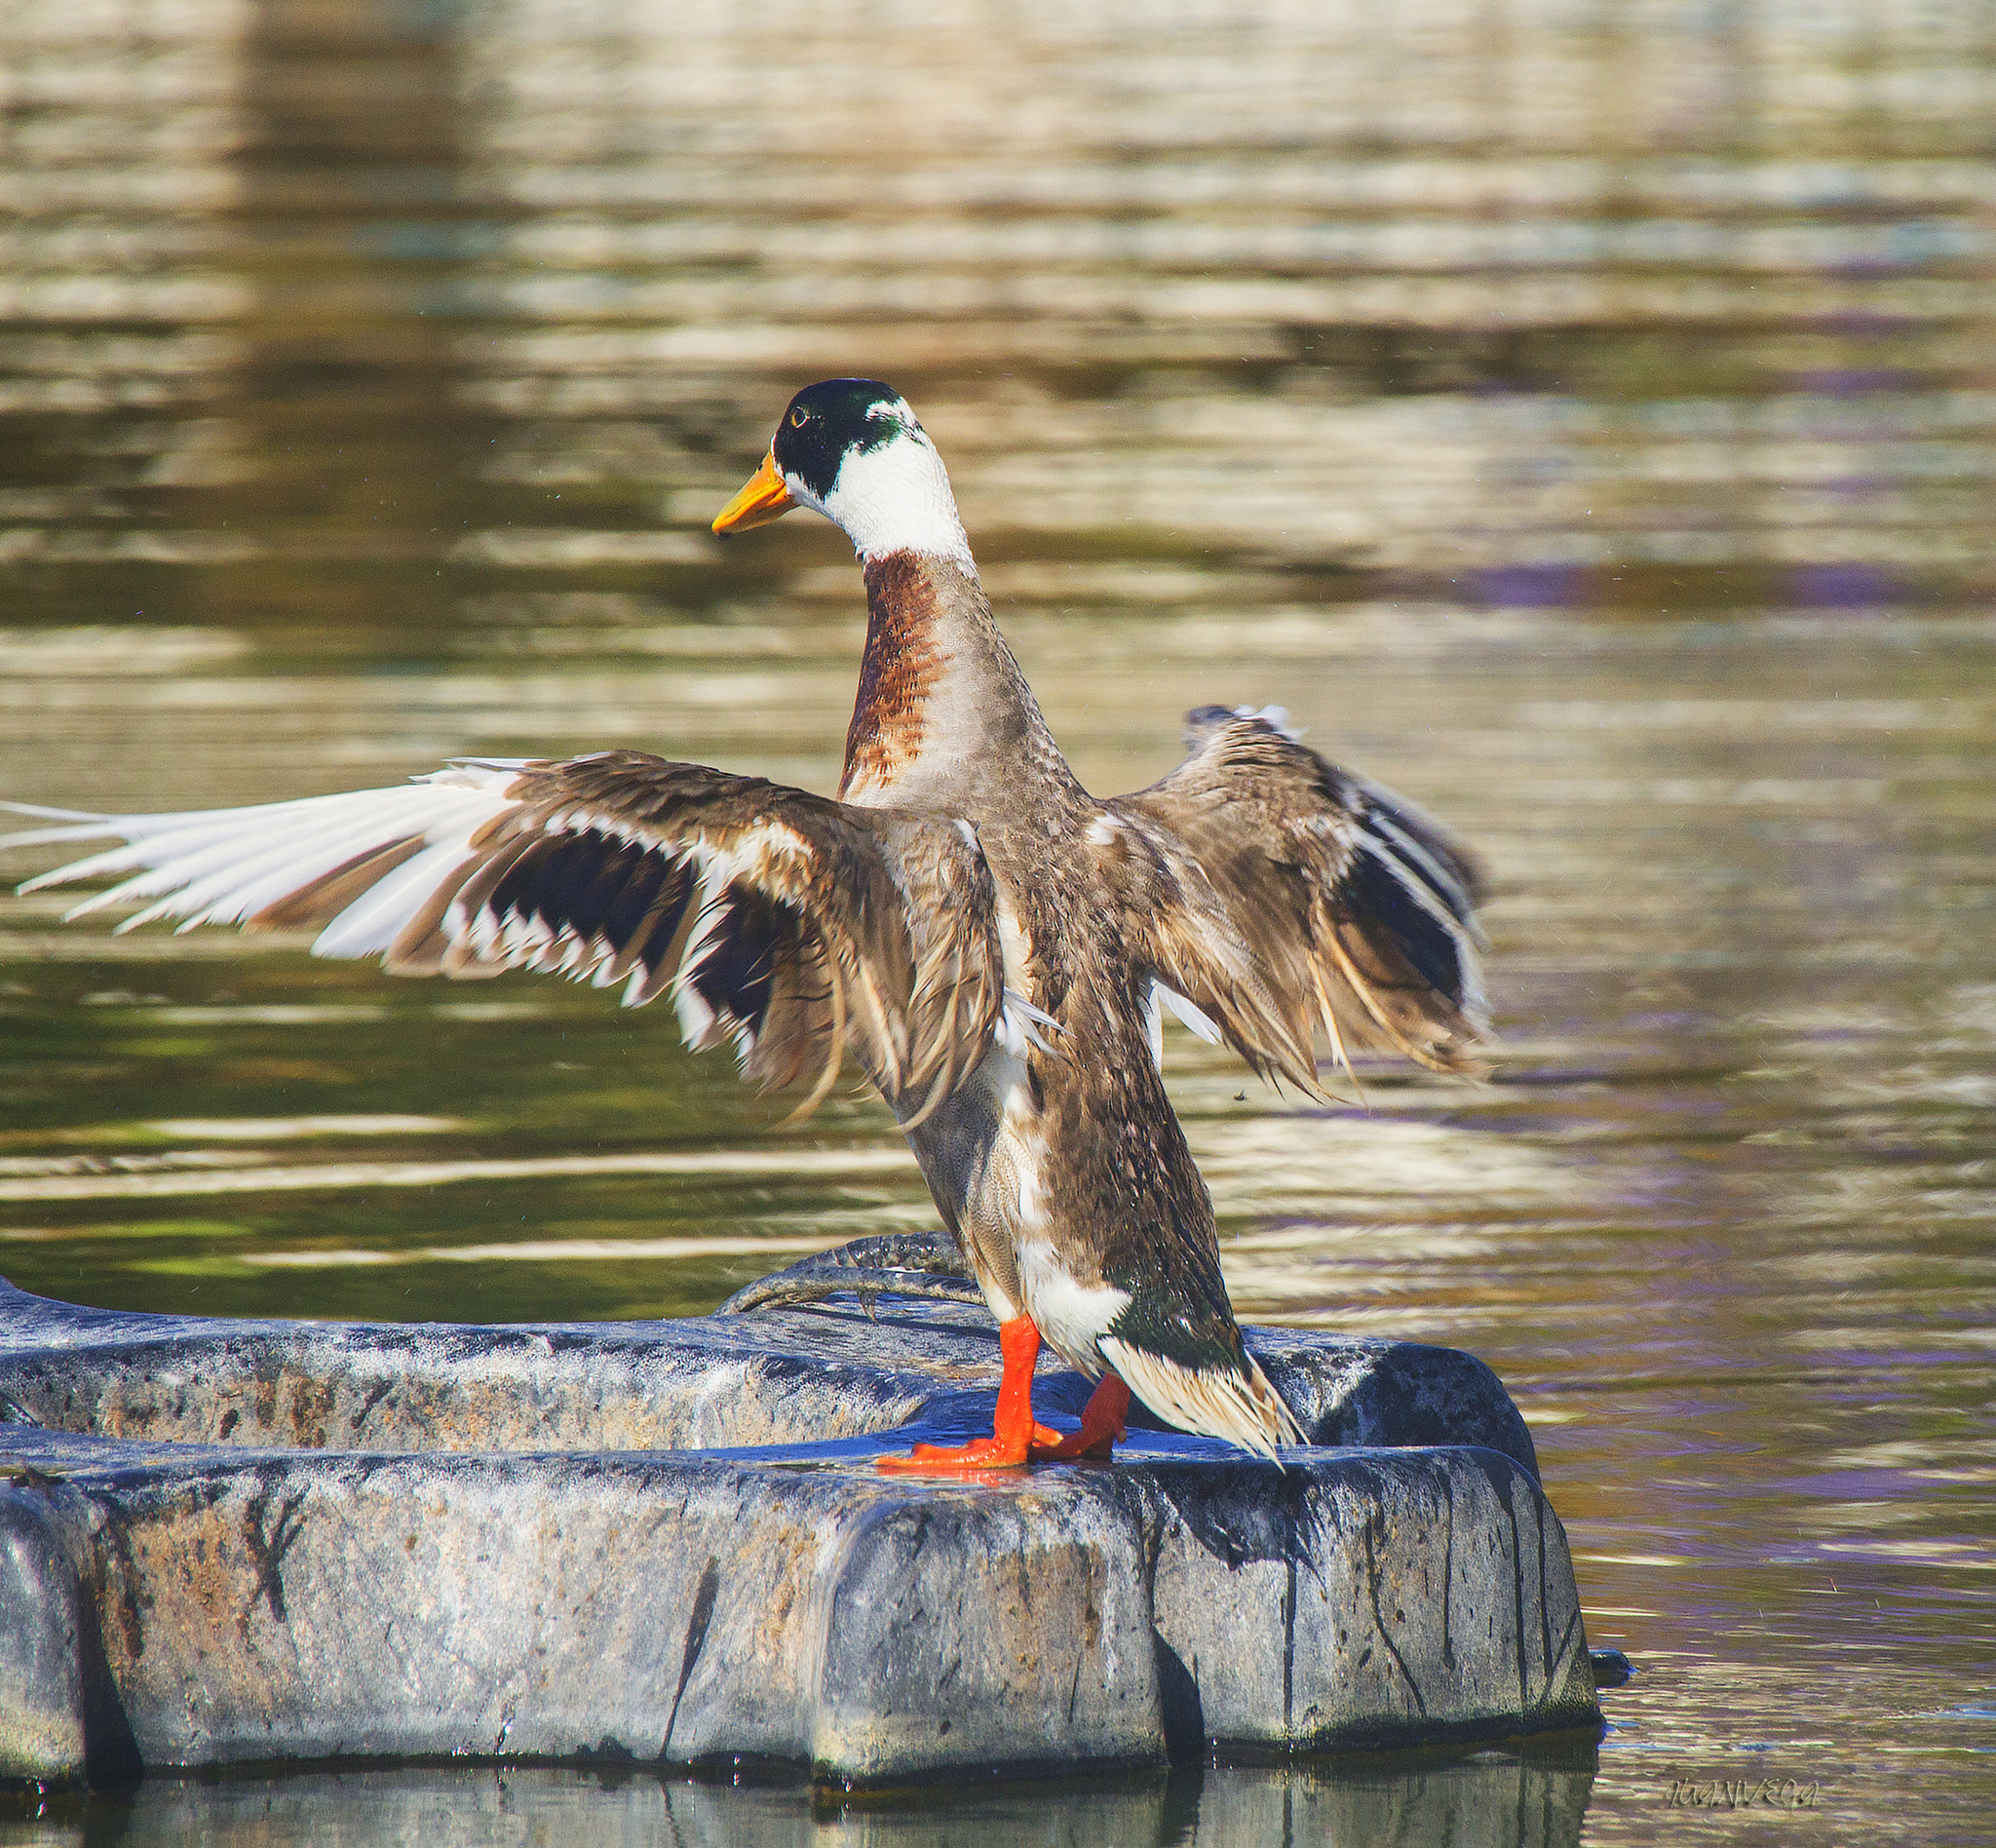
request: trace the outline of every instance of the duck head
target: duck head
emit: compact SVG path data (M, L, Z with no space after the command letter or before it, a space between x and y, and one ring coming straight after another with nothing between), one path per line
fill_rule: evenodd
M880 381L847 378L823 381L798 393L787 407L759 470L712 521L712 531L723 536L769 522L797 505L821 513L847 533L863 560L902 552L946 558L971 568L970 550L941 459L903 398Z

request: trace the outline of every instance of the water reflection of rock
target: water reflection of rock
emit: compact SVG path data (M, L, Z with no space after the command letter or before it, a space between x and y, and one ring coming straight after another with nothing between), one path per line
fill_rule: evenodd
M332 1816L345 1848L416 1841L438 1848L519 1839L556 1844L677 1842L692 1848L829 1848L848 1841L893 1848L1092 1848L1096 1844L1176 1843L1186 1848L1264 1848L1273 1843L1366 1844L1366 1848L1567 1848L1578 1842L1595 1768L1590 1747L1564 1755L1488 1752L1459 1762L1331 1764L1267 1771L1189 1767L1167 1776L942 1791L856 1804L798 1786L683 1782L641 1770L558 1768L358 1770L147 1783L130 1796L93 1804L93 1821L44 1829L49 1848L95 1839L95 1812L122 1823L121 1848L197 1841L233 1848L324 1838Z

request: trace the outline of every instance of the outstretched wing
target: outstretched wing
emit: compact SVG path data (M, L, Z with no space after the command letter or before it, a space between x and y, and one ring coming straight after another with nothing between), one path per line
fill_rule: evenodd
M1255 1067L1315 1089L1314 1025L1321 1020L1338 1056L1353 1048L1396 1052L1436 1070L1474 1070L1477 1045L1487 1031L1477 960L1478 873L1468 856L1413 806L1328 762L1296 741L1280 714L1203 707L1189 715L1191 755L1171 775L1143 791L1107 802L1107 814L1133 835L1132 870L1143 885L1132 905L1158 981L1196 1010Z
M561 761L465 760L407 786L246 808L164 815L84 816L0 840L0 847L121 837L128 843L43 874L23 891L104 875L129 875L68 915L131 901L152 901L119 929L158 919L319 931L315 955L382 958L394 973L479 976L523 967L622 987L627 1007L670 991L689 1044L732 1038L744 1072L767 1090L817 1075L805 1113L829 1090L847 1043L892 1105L926 1115L979 1061L1005 1002L992 875L973 833L944 820L843 805L792 788L624 751Z

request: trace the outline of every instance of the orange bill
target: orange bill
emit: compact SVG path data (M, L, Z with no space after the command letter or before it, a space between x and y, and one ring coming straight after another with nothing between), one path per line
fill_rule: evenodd
M765 456L758 470L712 521L711 529L717 536L743 531L773 521L795 504L775 465L773 453Z

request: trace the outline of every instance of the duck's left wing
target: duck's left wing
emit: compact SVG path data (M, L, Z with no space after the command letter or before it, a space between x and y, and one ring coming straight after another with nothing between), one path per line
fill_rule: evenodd
M68 913L149 900L120 930L160 918L319 932L312 952L332 958L380 955L393 973L478 976L529 968L620 987L627 1007L669 992L690 1045L732 1039L746 1075L768 1089L815 1074L808 1111L827 1091L847 1044L892 1104L924 1115L977 1065L1005 1004L992 875L973 833L942 819L849 807L805 791L630 751L558 761L466 760L405 786L237 809L160 815L86 816L31 810L58 823L0 840L0 846L44 845L119 835L127 843L31 879L23 891L105 874L123 877Z
M1477 958L1479 876L1471 858L1409 803L1318 756L1286 728L1283 714L1204 707L1189 715L1191 753L1174 772L1148 789L1105 803L1103 845L1127 831L1125 865L1132 924L1167 999L1190 1003L1190 1024L1210 1026L1257 1069L1317 1088L1313 1028L1321 1020L1337 1054L1349 1048L1396 1052L1436 1070L1474 1071L1487 1027Z

